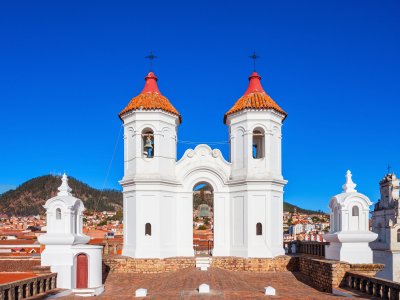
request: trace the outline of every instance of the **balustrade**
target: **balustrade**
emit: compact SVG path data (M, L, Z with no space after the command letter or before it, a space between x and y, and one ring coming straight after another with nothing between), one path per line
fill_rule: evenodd
M48 292L56 288L56 283L57 273L52 273L50 274L43 275L36 277L17 281L0 285L0 300L16 300L25 299L33 296L37 296Z
M325 246L330 244L328 242L306 241L287 241L289 242L284 242L284 247L286 254L290 254L299 253L313 255L323 257L325 257ZM292 250L293 244L295 247L295 252Z
M400 300L400 283L373 277L370 277L366 275L353 272L346 272L346 284L348 288L360 291L375 297L383 299Z

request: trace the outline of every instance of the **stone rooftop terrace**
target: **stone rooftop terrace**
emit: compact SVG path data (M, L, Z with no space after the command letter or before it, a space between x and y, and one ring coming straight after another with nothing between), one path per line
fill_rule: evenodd
M200 299L266 299L264 292L264 287L271 286L276 289L277 296L271 298L276 299L340 299L342 298L331 294L320 292L302 282L297 278L300 274L288 272L270 272L260 273L241 271L230 271L211 267L206 271L201 271L192 267L186 269L173 272L153 274L109 273L105 283L105 292L97 298L102 299L141 299L134 297L136 288L146 288L148 291L148 297L143 299L189 299L193 298ZM206 295L199 295L197 288L201 283L206 283L210 285L210 294ZM75 296L68 296L61 299L81 299L81 297Z

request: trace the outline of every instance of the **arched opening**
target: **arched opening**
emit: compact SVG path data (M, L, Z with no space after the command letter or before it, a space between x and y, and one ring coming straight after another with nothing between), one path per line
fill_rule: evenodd
M359 215L359 210L358 205L357 207L356 205L352 207L352 215L353 217L356 216L358 217Z
M339 212L337 207L334 208L333 221L333 231L331 232L335 232L339 231Z
M151 228L151 224L150 223L146 223L145 226L145 235L147 236L151 236L152 234Z
M88 258L86 254L82 253L77 255L76 260L76 288L88 288Z
M256 226L256 234L257 236L261 236L262 234L262 225L261 223L257 223Z
M154 139L154 132L150 129L147 128L142 131L142 152L144 157L150 158L154 157L154 146L155 148Z
M357 231L360 229L359 226L359 208L357 205L353 205L351 209L350 230L353 231Z
M61 210L62 209L58 208L56 210L56 218L57 220L61 220Z
M195 254L203 254L212 255L212 253L214 242L214 194L212 186L207 183L203 182L197 184L193 189L193 243Z
M400 243L400 229L398 229L397 232L397 242Z
M252 152L253 158L256 159L264 158L265 154L265 135L264 130L260 128L257 128L253 130Z

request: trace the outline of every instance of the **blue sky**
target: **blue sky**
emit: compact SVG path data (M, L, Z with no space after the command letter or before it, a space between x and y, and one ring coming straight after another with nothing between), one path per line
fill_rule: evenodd
M388 163L400 174L398 127L400 68L400 1L291 1L245 1L235 4L231 1L150 1L3 1L0 10L0 138L0 186L15 186L33 177L63 171L95 187L120 188L118 183L123 173L123 150L121 137L107 181L106 174L121 124L117 114L142 88L149 63L144 58L151 49L158 56L154 68L159 80L159 87L181 113L183 122L179 129L178 139L194 141L227 141L227 127L222 123L223 115L245 91L252 66L249 56L255 49L261 57L257 66L265 90L289 115L283 126L283 173L289 182L285 190L285 200L303 207L326 210L330 197L339 192L347 169L351 169L359 189L375 202L379 197L379 181L386 172ZM178 152L180 157L189 145L179 144ZM218 146L228 158L227 145Z

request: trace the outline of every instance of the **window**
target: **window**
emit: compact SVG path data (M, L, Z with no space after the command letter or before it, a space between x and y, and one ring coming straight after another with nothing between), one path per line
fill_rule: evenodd
M57 220L61 220L61 210L62 209L58 208L56 210L56 218Z
M397 232L397 242L400 243L400 229L398 229Z
M254 159L259 159L264 157L265 155L264 151L265 145L265 137L263 129L257 128L253 130L253 134L252 153Z
M352 216L359 216L359 210L358 206L353 206L352 209Z
M256 226L256 234L257 236L261 236L262 234L262 225L261 223L257 223Z
M146 223L145 226L145 235L147 236L151 236L151 225L150 223Z
M142 133L142 142L143 146L142 148L144 157L150 158L154 157L154 132L150 129L144 129Z

